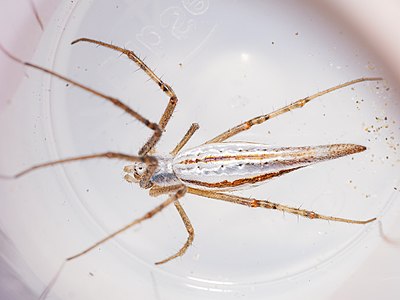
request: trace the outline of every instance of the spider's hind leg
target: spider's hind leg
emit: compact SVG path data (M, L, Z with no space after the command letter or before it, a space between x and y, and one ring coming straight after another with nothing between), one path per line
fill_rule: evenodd
M253 208L261 208L278 210L284 212L297 215L305 218L312 219L318 219L330 221L347 223L354 224L366 224L372 222L376 220L376 218L372 218L367 220L357 220L331 216L322 215L315 212L302 209L298 208L291 207L276 203L271 202L266 200L262 200L251 198L247 198L235 195L218 192L201 190L192 188L188 188L187 192L193 194L203 197L225 201L246 206Z
M233 136L234 136L241 132L246 131L253 127L254 125L258 125L263 123L270 119L274 118L280 115L298 108L301 108L309 102L315 99L324 95L351 85L362 82L369 81L378 81L383 79L379 77L366 77L364 78L360 78L343 83L314 94L310 96L298 100L290 104L276 110L268 114L263 115L255 117L244 122L236 126L231 128L208 141L204 144L222 142Z

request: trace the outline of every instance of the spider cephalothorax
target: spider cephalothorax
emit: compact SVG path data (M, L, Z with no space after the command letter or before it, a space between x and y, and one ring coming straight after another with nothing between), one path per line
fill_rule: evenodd
M150 188L154 185L161 187L182 184L182 182L176 175L173 169L173 157L170 155L154 156L157 160L157 166L155 170L150 179L149 183L147 187ZM147 170L147 164L140 162L135 162L131 165L125 166L124 169L125 174L124 177L125 180L131 183L140 182L140 181Z

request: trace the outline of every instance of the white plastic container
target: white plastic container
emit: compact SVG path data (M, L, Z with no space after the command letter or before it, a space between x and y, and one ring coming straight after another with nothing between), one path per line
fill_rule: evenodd
M338 22L321 7L305 1L134 1L81 1L62 3L48 24L32 61L120 99L151 120L157 121L169 100L132 62L112 51L82 43L71 46L70 42L79 37L94 38L132 49L166 82L172 85L179 98L178 107L157 150L167 152L171 150L194 121L201 127L187 146L196 145L249 118L262 114L329 87L358 77L379 76L390 78L390 72L353 31ZM370 263L369 256L384 242L379 232L378 222L364 226L303 219L273 211L242 207L188 195L182 202L194 226L196 234L194 244L183 257L161 266L152 264L174 253L186 241L186 232L176 211L172 207L78 260L67 264L51 293L49 299L228 299L310 299L310 295L318 295L318 299L334 298L355 271ZM268 122L232 139L260 142L283 146L312 145L335 143L356 143L369 147L363 153L300 170L240 194L312 210L325 214L355 219L366 219L377 216L385 228L391 228L399 216L399 104L392 82L364 83L327 95L303 108ZM0 224L3 235L2 258L32 294L39 294L56 272L62 261L143 214L161 201L122 180L124 162L98 160L71 164L41 170L14 181L0 181L1 197ZM14 98L2 106L0 121L0 173L12 174L33 164L65 157L107 151L117 151L135 154L151 133L148 129L103 100L34 70L26 69L26 76Z

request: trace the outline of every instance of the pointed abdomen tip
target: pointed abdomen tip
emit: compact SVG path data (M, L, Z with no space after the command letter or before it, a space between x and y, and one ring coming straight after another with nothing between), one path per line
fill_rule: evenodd
M362 152L366 150L367 148L367 147L360 145L354 145L354 151L355 151L354 153Z
M330 155L332 158L336 158L361 152L366 150L367 149L365 146L354 144L332 144L334 145L330 145L329 151Z
M340 151L342 155L346 155L353 154L365 151L367 149L365 146L354 144L342 144L344 145L339 145L339 153Z

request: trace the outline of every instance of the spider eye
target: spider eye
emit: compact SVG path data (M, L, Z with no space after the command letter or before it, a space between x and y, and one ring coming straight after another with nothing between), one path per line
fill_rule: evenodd
M143 175L144 171L145 173L146 167L146 166L141 163L136 163L134 166L134 170L136 174L140 176L141 175Z

